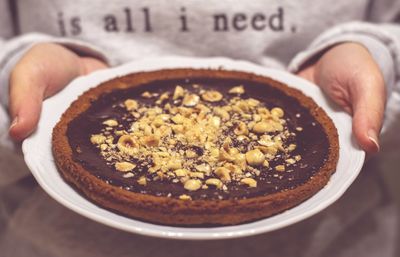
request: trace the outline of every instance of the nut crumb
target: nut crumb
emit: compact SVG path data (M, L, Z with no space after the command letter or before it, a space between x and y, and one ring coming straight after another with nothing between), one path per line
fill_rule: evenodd
M182 200L192 200L191 196L184 194L183 194L179 196L179 199Z
M241 86L237 86L232 88L227 92L231 94L236 94L241 95L239 94L244 94L245 92L243 85L239 85Z
M117 162L115 165L116 170L123 172L127 172L132 170L137 166L134 164L129 162L125 162L125 161L123 162Z
M243 184L245 184L250 187L257 187L257 181L252 178L243 178L240 182Z
M113 119L111 119L104 121L103 124L109 126L109 127L113 127L118 126L118 122L117 121Z
M138 184L141 185L146 186L147 184L147 180L145 176L141 176L137 181Z

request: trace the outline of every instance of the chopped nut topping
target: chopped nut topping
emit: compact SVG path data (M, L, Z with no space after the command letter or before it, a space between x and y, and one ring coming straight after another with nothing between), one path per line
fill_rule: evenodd
M123 109L124 115L121 119L109 119L103 122L102 130L90 136L90 142L97 148L107 164L119 171L124 179L135 179L139 185L144 186L155 181L161 180L179 184L189 191L188 195L172 196L184 200L191 200L190 192L200 190L216 190L229 191L230 185L256 187L260 174L274 170L285 171L285 165L276 165L276 160L281 160L288 165L294 165L302 159L300 155L294 156L296 132L290 131L286 123L284 110L278 106L270 109L257 99L244 97L245 89L243 84L229 89L229 95L225 97L218 91L203 88L202 85L195 85L194 90L176 86L173 92L154 93L147 91L140 95L144 98L154 98L150 104L139 97L134 99L128 98L116 106Z

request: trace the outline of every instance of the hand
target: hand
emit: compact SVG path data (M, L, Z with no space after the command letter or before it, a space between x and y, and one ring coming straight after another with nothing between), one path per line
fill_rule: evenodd
M382 125L386 98L385 85L382 73L370 54L366 48L359 44L355 43L344 43L335 46L326 51L319 59L299 72L298 75L320 86L327 95L347 112L353 116L353 132L360 146L369 154L375 153L379 151L379 136Z
M106 68L106 64L97 59L89 57L81 57L64 47L60 45L49 43L42 43L34 46L26 53L16 65L11 74L10 79L10 114L12 121L9 131L10 136L15 140L21 140L27 137L35 130L41 113L42 101L46 98L55 94L67 85L70 81L79 76L84 75L96 70Z

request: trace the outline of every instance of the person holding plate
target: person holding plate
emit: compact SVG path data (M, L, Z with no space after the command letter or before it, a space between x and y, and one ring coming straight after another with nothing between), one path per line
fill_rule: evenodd
M378 1L355 1L351 3L341 0L331 3L308 1L299 2L258 0L247 3L230 0L201 2L197 1L116 1L112 2L79 0L69 4L60 0L16 1L0 0L0 139L1 143L0 194L0 219L1 231L0 248L3 256L121 256L136 255L193 256L208 253L218 256L266 255L289 256L394 256L398 255L398 210L383 177L397 168L400 142L396 132L400 127L400 24L400 3L394 0ZM60 91L73 79L101 69L148 57L159 57L168 55L204 57L209 56L223 56L235 59L243 59L267 67L287 70L317 84L332 100L353 117L353 132L360 146L370 155L377 154L366 163L360 176L347 193L338 202L312 218L276 232L243 239L209 242L180 242L148 238L118 231L88 220L66 209L48 197L34 181L23 163L18 143L35 131L41 112L42 101Z

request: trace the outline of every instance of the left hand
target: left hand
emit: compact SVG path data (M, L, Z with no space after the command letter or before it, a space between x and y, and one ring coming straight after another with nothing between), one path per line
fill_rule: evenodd
M379 136L383 121L383 117L386 100L386 94L383 76L378 66L366 48L360 44L356 43L343 43L333 47L328 50L317 60L297 73L298 75L320 86L327 95L347 112L353 116L353 132L359 144L369 155L379 151Z

